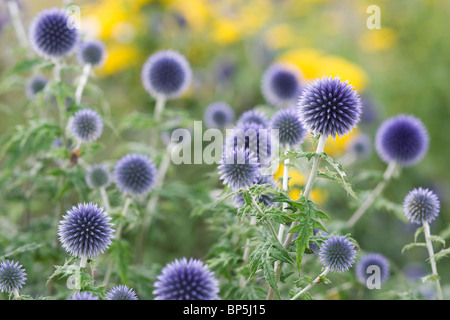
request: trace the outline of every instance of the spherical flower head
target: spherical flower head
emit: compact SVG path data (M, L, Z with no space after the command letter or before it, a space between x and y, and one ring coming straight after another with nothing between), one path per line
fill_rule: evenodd
M412 223L418 224L422 224L425 222L429 223L436 219L439 213L440 209L440 202L437 196L433 191L419 187L414 189L408 193L404 200L403 204L403 208L406 218Z
M192 78L192 73L190 65L183 55L177 52L169 50L160 51L150 56L143 67L141 76L144 87L153 97L163 97L167 99L172 99L181 96L190 86Z
M92 189L103 188L101 187L105 188L109 186L112 180L110 171L105 165L99 164L94 164L87 170L85 178L87 185Z
M22 288L25 283L26 279L26 274L25 269L23 269L21 264L20 266L18 262L7 260L0 263L0 291L8 294L14 291Z
M224 151L223 157L218 168L219 170L220 180L223 180L223 183L231 187L232 190L247 189L258 181L261 175L260 165L256 156L247 149L231 146L227 146Z
M355 259L356 251L355 247L350 240L343 236L332 236L325 241L320 248L319 255L319 259L324 267L329 268L333 272L338 272L338 273L346 271L351 268L353 264Z
M138 300L138 298L135 292L132 288L130 288L125 285L118 285L120 286L113 287L107 294L106 298L109 300Z
M366 158L370 156L372 149L372 142L369 136L361 133L351 139L348 146L349 152L353 154L359 158Z
M204 113L204 119L206 127L209 128L223 129L233 123L235 119L235 115L234 111L227 103L218 101L220 102L215 102L209 105L206 109Z
M99 298L98 297L93 295L93 293L89 292L78 292L69 297L68 300L99 300Z
M93 67L97 67L103 65L106 59L106 51L104 43L98 40L89 40L91 41L84 42L80 44L79 49L77 55L78 62L82 65L90 65Z
M269 104L280 107L283 106L291 106L295 104L301 92L301 87L300 82L301 76L299 70L291 65L280 63L275 63L268 68L263 75L262 80L262 85L261 87L263 96Z
M156 182L157 174L157 170L151 159L145 155L134 153L128 154L120 159L115 166L113 174L115 182L118 188L122 193L135 196L144 195L150 192L153 188Z
M366 285L367 281L370 276L379 271L380 279L379 278L380 283L384 283L388 278L390 273L389 262L383 255L376 253L369 253L361 258L357 264L355 268L356 276L358 280L361 284ZM379 270L374 269L379 267Z
M58 229L59 238L65 250L75 257L82 257L93 258L104 252L112 244L113 232L112 225L109 221L112 219L103 209L96 204L91 203L87 204L80 204L76 207L72 207L63 218L60 222Z
M300 119L296 110L292 108L287 109L282 109L277 112L272 118L271 123L271 128L279 131L279 138L280 144L285 145L294 146L302 143L306 135L306 131Z
M413 116L400 114L394 117L392 117L383 122L377 131L375 141L376 149L381 159L387 163L394 161L404 167L411 166L419 162L425 155L429 146L429 137L426 129L422 122L417 118Z
M243 113L239 118L237 122L237 127L241 128L250 123L254 123L254 124L262 126L264 128L268 128L270 124L269 120L263 112L256 110L248 110Z
M90 109L83 109L76 112L73 117L70 127L71 132L74 138L81 142L86 143L90 143L95 141L101 136L103 129L103 122L101 116L96 112Z
M273 176L266 175L262 175L257 182L258 185L269 185L267 186L276 189L277 185L273 177ZM258 197L259 204L260 203L262 203L265 207L273 205L277 203L274 203L271 201L276 197L273 195L267 194L263 194ZM236 206L237 207L241 207L245 205L245 201L242 193L238 193L235 197L234 202Z
M57 8L50 8L42 11L36 16L30 26L29 35L31 45L35 52L39 55L46 58L58 58L72 53L76 47L79 40L79 33L78 29L70 25L70 15L64 10Z
M156 296L154 300L217 300L219 291L218 282L215 278L213 272L201 261L190 257L189 262L185 257L174 261L165 266L158 277L154 285L155 289L152 293Z
M37 75L29 79L26 85L26 94L29 99L33 99L39 92L43 91L46 86L48 82L48 80L45 76L41 75Z
M307 130L315 135L321 134L322 135L335 137L337 135L340 137L347 134L352 131L352 128L356 126L360 119L361 109L361 102L357 93L347 81L343 81L338 77L324 77L314 81L306 86L299 100L298 108L299 116Z

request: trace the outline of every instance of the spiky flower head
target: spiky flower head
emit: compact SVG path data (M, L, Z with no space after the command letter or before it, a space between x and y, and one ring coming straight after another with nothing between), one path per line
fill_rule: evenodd
M325 241L320 248L319 255L319 259L324 267L329 268L333 272L342 272L346 271L351 268L353 264L355 259L356 251L354 244L350 240L343 236L332 236Z
M371 155L372 147L372 142L369 136L365 134L361 133L354 137L350 140L348 148L349 152L353 154L359 158L366 158Z
M349 83L348 81L343 81L338 77L323 77L307 85L303 91L299 100L298 107L299 116L307 130L315 135L333 136L331 137L347 135L352 130L360 120L361 108L361 102L357 93Z
M258 110L252 110L245 111L239 118L236 125L237 127L241 128L248 124L253 123L257 125L259 125L264 128L268 128L270 124L270 122L266 115L262 112Z
M87 185L92 189L103 188L101 187L105 188L109 186L112 180L110 171L105 165L101 164L94 164L87 170L85 178Z
M205 110L204 115L205 127L210 128L223 129L233 123L235 119L235 115L234 111L231 106L224 102L219 101L210 104Z
M164 50L155 53L149 57L143 67L141 76L144 87L151 96L156 97L163 97L167 99L176 98L182 95L190 86L192 78L192 72L189 64L185 57L176 51L168 50Z
M413 165L419 162L425 155L429 146L429 138L427 130L421 121L415 116L401 114L390 118L383 122L377 131L375 141L376 149L381 159L387 163L394 161L404 167Z
M229 186L234 190L248 188L254 184L259 180L261 173L260 165L255 154L247 149L229 146L225 148L224 153L219 166L219 170L220 180L223 180L223 183Z
M99 300L99 298L98 297L93 295L93 293L85 291L83 292L79 292L74 294L67 299L68 300Z
M26 272L19 263L9 260L0 262L0 291L8 294L14 291L21 289L25 283L26 279Z
M31 78L27 81L26 88L26 94L29 99L33 99L39 92L43 91L46 86L48 82L48 80L45 76L41 75L36 75Z
M75 257L82 257L93 258L104 252L112 244L113 232L112 225L109 221L112 219L103 209L96 204L92 203L79 203L77 207L73 206L67 213L60 222L58 229L59 238L65 250Z
M119 285L117 286L112 288L107 294L106 298L109 300L138 300L138 298L135 292L132 288L130 288L125 285Z
M71 122L70 129L73 136L76 139L80 142L87 143L93 142L97 140L101 135L103 130L103 122L101 117L96 111L89 109L81 109L75 113Z
M156 167L150 158L145 155L136 153L132 153L126 155L119 160L116 165L113 173L116 185L122 193L135 196L144 195L150 192L153 188L156 182L157 175L157 171Z
M98 40L90 40L80 44L79 49L77 55L78 62L82 65L91 65L92 67L96 67L100 66L105 62L106 58L106 51L105 46L103 42Z
M267 185L272 188L276 189L277 185L273 177L274 176L266 175L261 175L261 176L257 182L258 185ZM262 203L265 207L275 205L272 201L275 197L274 195L268 194L263 194L258 197L259 204L260 203ZM238 193L235 197L234 202L236 206L237 207L241 207L245 205L245 201L242 193Z
M300 144L304 139L306 135L306 131L298 115L297 111L293 108L289 108L287 109L282 109L275 113L271 120L271 129L275 129L279 131L279 138L280 144L294 146Z
M71 25L70 20L70 15L65 10L57 8L51 8L42 11L35 17L30 26L29 35L31 45L35 52L39 55L46 58L58 58L72 53L76 47L79 40L79 30Z
M429 223L436 219L439 213L440 209L440 202L437 196L433 191L420 187L414 189L408 193L404 200L403 204L403 208L406 218L412 223L418 224L422 224L425 222Z
M182 258L174 261L168 264L163 268L154 285L155 289L153 293L155 296L155 300L217 300L219 291L218 282L214 277L214 273L202 261L191 258L189 260Z
M358 262L355 268L356 277L361 284L366 285L368 278L376 272L376 270L371 268L379 268L380 280L379 278L380 283L384 283L389 277L390 271L389 265L389 261L382 255L378 253L369 253L362 257Z
M269 104L279 107L284 106L291 106L295 104L301 92L301 85L300 83L301 75L299 70L293 66L283 63L273 63L264 73L262 79L262 85L261 87L263 96Z

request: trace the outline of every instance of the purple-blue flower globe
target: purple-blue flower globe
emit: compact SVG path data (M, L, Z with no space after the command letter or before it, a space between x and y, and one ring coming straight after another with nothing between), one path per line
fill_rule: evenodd
M213 272L201 261L190 257L189 261L185 258L174 260L163 268L154 285L155 289L153 293L155 296L155 300L217 300L219 291L218 282L215 278Z
M225 148L224 153L219 166L219 170L220 180L223 180L223 183L231 187L232 190L247 189L258 181L261 175L261 169L257 157L247 149L231 146Z
M375 141L376 149L381 159L387 163L395 161L401 166L405 167L414 165L420 161L425 155L429 146L429 137L426 129L422 122L415 116L401 114L394 117L392 117L383 122L377 131Z
M355 270L356 276L358 280L361 284L366 285L368 278L374 274L374 273L379 271L380 279L379 277L380 284L384 283L388 279L390 274L389 261L382 255L378 253L369 253L364 256L360 259L356 265ZM373 266L380 269L378 271L373 269L372 270Z
M150 158L145 155L134 153L126 155L119 160L116 165L113 173L115 182L119 190L124 194L135 196L145 195L151 191L155 186L157 175L157 171L156 167Z
M257 125L259 125L264 128L268 128L270 124L270 122L266 115L262 112L258 110L252 110L245 111L239 118L236 125L238 128L242 128L246 125L253 123Z
M14 291L21 289L25 283L26 279L26 274L25 269L23 269L21 264L20 266L18 262L7 260L0 263L0 291L8 294Z
M403 204L403 208L405 215L410 222L416 224L422 224L425 222L429 223L436 219L439 213L440 209L440 202L437 196L433 191L420 187L414 189L408 193L404 200Z
M100 66L105 62L106 58L106 51L104 43L98 40L90 40L80 44L79 49L77 55L78 62L82 65L91 65L92 67L96 67Z
M235 115L234 111L231 106L224 102L219 101L210 104L205 110L204 115L204 119L205 125L208 129L213 128L219 129L223 129L233 123L235 119Z
M98 297L93 295L93 293L84 291L86 292L79 292L74 294L67 299L68 300L99 300L99 298Z
M67 213L60 222L58 229L58 233L60 241L67 252L77 258L86 257L91 259L103 253L112 244L113 232L112 225L109 221L112 219L103 209L96 204L92 203L84 204L79 203L77 207L73 206Z
M92 189L104 188L108 187L111 183L112 179L110 171L105 165L101 164L94 164L87 170L85 178L87 185Z
M324 77L314 81L306 86L301 95L298 105L298 113L306 129L315 135L322 134L320 135L336 137L336 135L340 137L350 133L360 120L361 111L361 102L357 93L349 83L348 81L343 81L338 77Z
M172 99L180 96L188 90L192 80L192 72L189 64L185 57L176 51L168 50L160 51L150 56L143 67L141 75L143 85L147 92L154 97L162 97L166 99Z
M43 91L46 86L48 82L48 80L45 76L41 75L36 75L31 78L27 81L26 88L26 94L29 99L33 99L39 92Z
M135 292L132 288L130 288L125 285L119 285L115 287L114 287L107 293L106 298L109 300L138 300L138 298Z
M263 74L261 87L263 96L269 104L279 107L284 106L294 106L301 92L300 80L301 76L299 70L293 66L282 63L275 63L268 68Z
M269 185L267 186L276 189L277 185L273 177L274 176L266 175L262 175L258 181L257 182L258 185ZM263 194L258 197L259 204L260 203L262 203L265 207L273 205L277 203L274 203L272 201L275 197L274 195L268 194ZM245 201L242 193L239 193L235 195L234 203L237 207L241 207L245 205Z
M356 252L355 246L350 240L343 236L332 236L325 241L320 248L319 255L319 259L323 266L330 269L331 272L336 272L340 273L346 271L351 268L355 260Z
M103 129L103 122L101 117L96 111L89 109L83 109L76 112L73 117L70 127L71 132L74 138L81 142L86 143L90 143L95 141L101 136Z
M72 53L75 49L79 40L79 32L77 28L70 28L70 15L65 10L57 8L45 9L37 15L32 22L29 29L29 36L31 45L35 52L39 55L46 58L58 58Z
M287 109L282 109L275 113L271 120L271 129L275 129L279 131L279 140L280 144L285 145L294 146L302 143L306 135L306 131L298 115L297 111L293 108L289 108Z

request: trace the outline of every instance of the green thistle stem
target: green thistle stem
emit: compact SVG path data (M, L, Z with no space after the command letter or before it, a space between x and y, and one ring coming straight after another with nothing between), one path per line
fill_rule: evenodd
M425 237L427 249L429 254L429 257L433 275L436 276L435 284L438 297L439 300L443 300L443 296L442 291L440 284L439 275L437 271L436 262L434 255L434 252L432 243L431 239L430 228L428 222L424 221L423 224Z
M291 300L296 300L303 294L313 287L313 286L322 281L323 277L324 277L329 273L330 269L327 267L314 281L303 289L290 299Z

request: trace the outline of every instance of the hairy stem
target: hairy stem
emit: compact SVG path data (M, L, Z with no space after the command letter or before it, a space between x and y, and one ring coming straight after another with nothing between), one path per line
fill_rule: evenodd
M10 0L6 1L8 8L9 13L12 19L12 23L16 34L20 45L25 48L28 47L28 42L26 32L20 17L20 10L17 1L13 0ZM31 53L28 49L28 56Z
M13 289L13 294L15 299L18 300L20 299L20 295L18 289Z
M347 222L346 225L347 227L352 228L356 223L360 219L375 200L382 192L390 180L391 180L397 166L397 162L390 162L386 170L383 175L383 180L380 182L378 184L365 201L358 209Z
M283 165L283 172L282 185L282 189L286 192L288 191L289 175L289 167L290 159L285 159ZM280 224L278 234L278 239L281 243L283 241L285 229L285 225L284 224ZM285 210L287 206L287 203L283 203L283 210ZM291 149L287 145L286 150L286 154Z
M303 294L313 287L316 284L321 282L322 281L321 279L327 275L329 273L330 269L327 267L314 281L299 292L294 296L290 299L292 300L296 300Z
M320 157L317 155L314 160L312 167L303 195L307 200L312 190L313 185L317 177L318 168L320 161ZM320 154L323 153L327 137L322 134L319 139L318 145L316 149L316 154ZM283 265L281 261L276 261L274 266L275 272L275 276L278 282L279 278L280 279L282 267ZM288 233L285 240L283 244L284 248L288 249L293 240L294 233ZM270 286L266 299L268 300L272 300L276 292ZM297 222L292 222L291 228L297 226Z
M272 235L277 242L278 240L277 234L271 222L270 221L266 221L267 224L269 228L269 230ZM251 200L252 198L252 204L255 209L263 216L265 215L264 213L252 195Z
M89 76L91 72L91 68L92 68L90 64L85 64L83 68L83 72L80 78L78 85L76 89L75 96L75 101L77 105L80 105L84 89L87 83Z
M106 191L105 187L101 187L99 190L101 195L102 201L105 207L108 212L111 210L109 199L107 194Z
M161 119L162 114L165 107L166 102L166 98L162 96L158 96L156 100L156 103L154 111L154 117L153 117L156 123L156 125L153 129L151 133L151 141L153 148L157 148L158 144L159 134L159 123Z
M438 297L439 300L443 300L443 296L440 284L439 275L437 271L436 263L434 255L434 252L431 240L430 228L428 222L424 221L426 222L423 222L425 238L430 260L432 270L432 274L437 277L435 281L436 289Z

